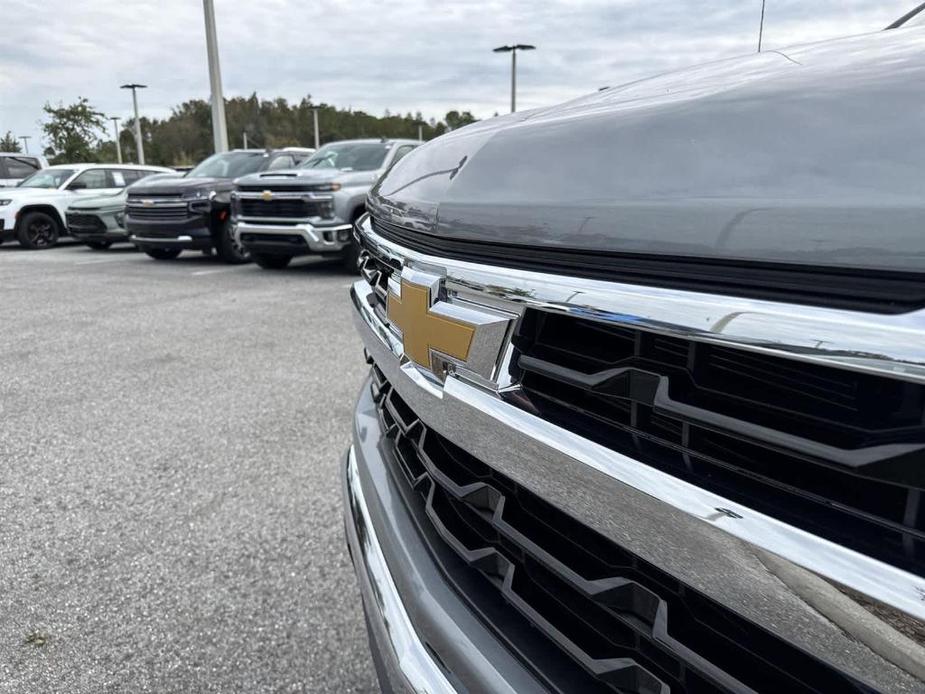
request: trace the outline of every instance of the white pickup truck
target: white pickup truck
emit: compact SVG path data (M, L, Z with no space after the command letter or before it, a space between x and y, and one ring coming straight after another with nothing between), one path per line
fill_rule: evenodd
M153 166L96 164L53 165L38 171L24 180L15 187L0 189L0 243L15 239L25 248L36 249L54 246L60 237L67 233L65 212L70 204L84 195L99 196L109 194L116 194L126 187L154 173L174 173L171 169Z

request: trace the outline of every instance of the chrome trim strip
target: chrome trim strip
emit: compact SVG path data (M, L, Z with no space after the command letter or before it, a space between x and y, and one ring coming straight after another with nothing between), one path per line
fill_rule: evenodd
M187 235L183 235L171 238L165 238L145 237L132 235L129 237L131 241L138 241L144 243L164 243L168 244L173 243L181 243L192 242L193 238Z
M858 371L871 372L925 384L925 309L901 315L884 315L607 282L482 265L428 255L404 248L375 233L368 215L357 224L357 230L374 252L401 265L409 263L446 269L446 289L465 293L488 296L520 305L612 323L678 337Z
M272 195L270 200L264 199L263 192L234 191L231 196L237 199L249 199L270 202L277 199L307 199L312 202L319 201L329 201L334 199L330 193L317 191L291 191L275 190L271 188L267 188Z
M141 209L149 209L152 207L185 209L188 202L195 202L195 199L187 200L180 198L155 198L150 200L146 203L139 200L128 199L126 202L126 207Z
M423 694L455 694L455 690L418 636L403 605L381 549L360 482L355 450L352 445L348 451L347 470L347 486L353 521L362 532L357 532L357 543L362 554L360 564L365 570L373 587L370 593L377 603L366 607L378 610L377 620L385 625L385 632L402 674L411 691Z

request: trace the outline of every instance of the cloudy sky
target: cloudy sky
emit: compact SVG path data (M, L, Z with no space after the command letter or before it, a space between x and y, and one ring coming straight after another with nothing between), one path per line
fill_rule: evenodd
M519 60L518 108L547 105L592 91L674 68L755 51L761 0L286 0L215 0L225 96L257 94L264 99L282 96L294 101L309 93L316 100L375 113L417 111L439 118L450 108L469 109L482 118L509 108L509 60L490 51L493 46L514 42L537 44L538 49ZM130 116L130 95L117 86L134 80L151 86L139 95L144 115L166 117L172 106L190 98L208 98L209 91L201 0L2 0L4 39L0 44L0 131L33 136L33 152L38 138L42 105L86 96L99 111L123 117ZM772 48L880 29L913 7L919 0L767 0L765 47Z

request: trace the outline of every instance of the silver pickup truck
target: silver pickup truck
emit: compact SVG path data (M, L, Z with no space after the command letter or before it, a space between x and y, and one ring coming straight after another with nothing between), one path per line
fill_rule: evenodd
M320 148L296 170L268 171L238 178L231 196L233 232L239 244L244 247L259 266L266 269L280 269L286 267L294 257L304 255L341 256L347 269L356 270L358 252L352 236L352 226L365 210L367 193L386 170L421 143L413 140L389 139L365 139L331 143Z

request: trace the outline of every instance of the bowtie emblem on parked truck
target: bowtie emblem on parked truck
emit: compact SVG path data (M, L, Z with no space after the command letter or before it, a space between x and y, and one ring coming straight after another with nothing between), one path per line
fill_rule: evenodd
M419 367L441 379L449 364L487 379L493 378L513 316L454 297L450 302L441 277L407 267L402 271L399 283L390 277L387 307L388 318L394 331L400 333L405 357ZM441 288L445 296L441 299Z

